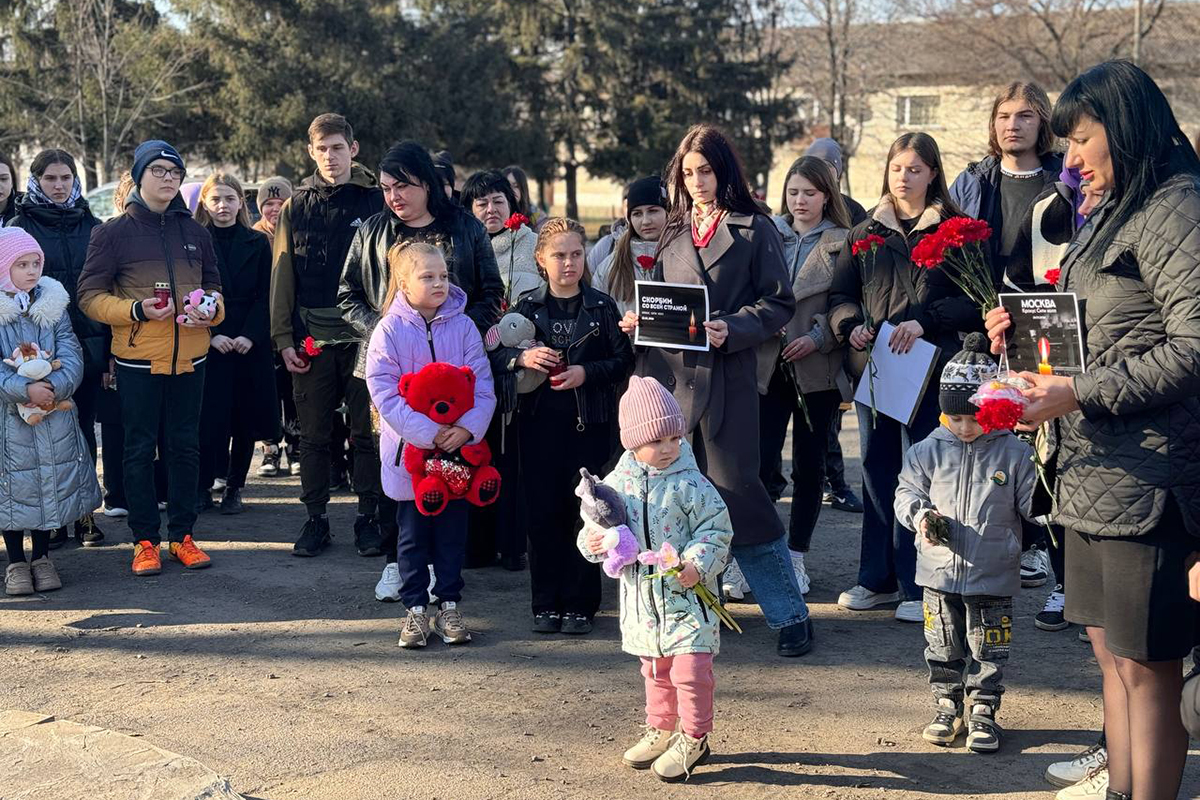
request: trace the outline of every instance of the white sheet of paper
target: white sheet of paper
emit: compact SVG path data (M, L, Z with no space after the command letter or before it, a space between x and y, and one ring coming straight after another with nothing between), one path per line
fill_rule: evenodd
M928 384L934 381L931 374L936 365L940 352L939 348L922 339L917 339L909 352L905 354L894 353L886 346L895 326L885 321L880 327L873 353L875 406L877 411L906 425L910 424ZM854 398L856 402L871 406L871 382L865 372L859 382Z

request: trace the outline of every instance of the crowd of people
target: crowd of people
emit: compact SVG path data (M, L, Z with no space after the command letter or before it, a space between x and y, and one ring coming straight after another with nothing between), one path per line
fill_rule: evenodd
M115 199L119 216L102 224L87 207L73 156L56 148L36 154L23 194L12 161L0 159L0 327L4 400L0 509L9 596L62 588L49 553L73 535L86 548L106 541L95 516L127 517L136 576L161 574L163 510L170 557L191 570L213 564L192 536L199 513L240 514L256 443L262 443L261 476L299 475L306 516L291 552L314 558L331 545L330 492L349 487L358 500L352 540L360 556L384 558L375 598L403 603L401 648L471 641L462 609L465 567L497 564L530 574L532 631L586 636L600 607L603 575L619 578L622 649L641 659L647 697L645 734L623 759L665 781L683 780L708 758L723 599L755 598L785 657L804 656L815 644L806 559L823 504L863 514L858 580L837 601L852 612L894 605L897 621L924 624L933 713L923 740L987 753L1001 748L1000 707L1017 591L1055 580L1036 627L1055 632L1079 623L1101 667L1105 716L1098 744L1046 773L1062 800L1164 800L1178 793L1200 678L1184 683L1183 660L1197 643L1200 564L1200 161L1152 78L1119 60L1088 69L1052 103L1036 84L1009 84L991 105L986 156L949 182L934 137L906 132L891 145L870 210L841 192L842 151L820 138L787 170L777 210L753 193L733 144L710 124L689 129L663 173L630 182L612 230L593 244L579 221L539 213L519 167L479 171L460 181L450 157L409 141L390 147L374 170L360 164L352 125L337 113L317 115L307 133L314 173L297 185L275 176L259 185L255 224L240 180L224 171L209 175L188 204L185 158L164 140L139 144ZM984 247L993 290L1076 293L1082 302L1087 371L1074 377L1026 373L1017 431L981 427L979 392L997 378L1012 318L1003 307L982 307L944 270L926 268L915 253L964 216L988 223ZM905 354L919 339L939 347L934 380L905 424L855 402L862 455L862 500L846 485L837 436L875 346ZM638 281L706 286L712 315L701 324L707 350L636 346ZM786 527L775 508L786 487L783 448L790 428L792 502Z

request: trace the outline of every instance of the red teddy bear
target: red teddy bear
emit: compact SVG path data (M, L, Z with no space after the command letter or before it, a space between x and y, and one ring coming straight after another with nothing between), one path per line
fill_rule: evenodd
M500 474L491 464L491 452L485 440L476 444L465 444L455 453L446 453L437 448L425 449L405 444L403 452L403 464L412 477L416 507L422 514L431 516L440 513L450 500L465 498L474 505L485 506L499 498ZM402 375L399 384L399 393L412 409L443 425L452 425L474 406L475 375L468 366L457 367L441 362L434 362L423 367L419 372Z

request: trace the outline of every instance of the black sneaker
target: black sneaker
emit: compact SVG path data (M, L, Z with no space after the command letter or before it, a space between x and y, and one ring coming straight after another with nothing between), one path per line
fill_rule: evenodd
M1064 617L1065 598L1062 585L1057 584L1046 600L1043 610L1036 615L1035 624L1038 629L1049 631L1062 631L1071 625Z
M969 719L967 746L970 751L977 753L994 753L1000 748L1001 729L995 721L994 712L991 708L980 704L974 704Z
M49 541L49 549L53 550L62 547L69 539L67 526L63 526L54 530L51 534Z
M501 556L501 563L504 569L510 571L517 572L525 570L526 566L526 556L522 553L508 554Z
M847 487L836 492L832 492L829 503L833 509L851 513L861 514L864 510L863 504L853 491Z
M104 535L95 522L93 513L88 513L82 518L74 523L74 533L76 541L83 547L94 547L101 546L104 540Z
M804 655L812 650L813 628L811 616L803 622L785 627L780 630L777 648L778 655L785 657L796 657Z
M363 514L359 514L356 518L354 525L355 546L359 555L364 557L382 555L383 535L377 522L373 516Z
M577 635L584 635L590 633L593 629L593 622L588 616L576 613L566 613L562 615L560 631L564 634Z
M216 508L216 504L213 499L210 491L204 490L199 493L196 508L196 513L201 514Z
M561 615L555 612L541 612L534 615L532 631L538 633L557 633L561 631L563 626L563 620Z
M235 515L244 512L244 504L241 498L241 489L227 486L222 498L220 505L220 513L223 515Z
M258 476L263 477L277 477L280 473L281 448L276 445L264 444L262 462L257 471Z
M320 516L310 516L303 526L300 537L296 542L293 549L293 555L303 557L315 557L330 544L332 537L330 533L329 522L325 515Z

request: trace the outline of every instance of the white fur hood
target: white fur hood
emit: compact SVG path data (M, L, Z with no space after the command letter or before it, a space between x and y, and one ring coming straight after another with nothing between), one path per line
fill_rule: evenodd
M52 328L61 318L66 311L70 302L70 297L64 286L54 278L43 276L35 287L36 296L26 313L39 327ZM0 325L9 325L16 321L22 314L14 296L0 290Z

